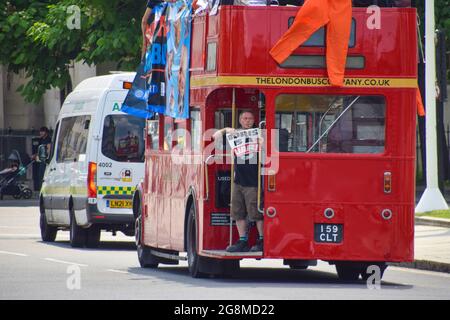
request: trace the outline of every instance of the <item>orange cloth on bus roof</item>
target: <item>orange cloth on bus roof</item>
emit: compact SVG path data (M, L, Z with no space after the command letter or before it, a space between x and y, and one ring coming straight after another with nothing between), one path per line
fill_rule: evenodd
M327 45L326 57L328 76L332 85L339 86L343 86L344 74L349 41L351 29L352 5L352 0L307 0L304 5L300 8L292 25L288 30L269 52L273 58L280 64L288 58L296 48L309 39L311 35L321 27L327 24L327 37L326 41Z
M418 115L423 117L424 115L425 117L425 109L422 100L421 93L419 88L417 88L416 91L417 109Z

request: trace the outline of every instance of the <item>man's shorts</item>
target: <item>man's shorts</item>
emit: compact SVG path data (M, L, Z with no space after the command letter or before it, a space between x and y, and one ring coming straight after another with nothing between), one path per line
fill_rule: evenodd
M244 187L238 184L233 184L233 191L231 203L231 217L235 220L242 220L247 218L251 221L263 220L263 215L258 212L257 203L257 197L258 187Z

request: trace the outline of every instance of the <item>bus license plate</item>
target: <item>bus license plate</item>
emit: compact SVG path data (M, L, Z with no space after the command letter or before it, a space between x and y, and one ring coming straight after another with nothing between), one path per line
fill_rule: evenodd
M315 233L314 231L315 237L315 242L324 243L341 243L343 238L343 225L341 224L315 224Z
M107 207L114 208L132 208L132 201L130 200L108 200L107 203Z

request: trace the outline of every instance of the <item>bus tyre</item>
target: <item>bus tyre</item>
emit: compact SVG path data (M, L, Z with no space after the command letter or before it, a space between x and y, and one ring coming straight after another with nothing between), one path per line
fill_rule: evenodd
M47 242L54 242L56 238L57 234L57 227L51 226L48 224L47 219L45 213L45 209L41 204L40 213L40 229L42 241Z
M101 234L101 230L98 226L94 225L92 225L89 229L85 230L86 232L86 247L91 248L96 248L99 246Z
M358 280L360 275L361 269L356 267L350 263L336 263L336 269L339 279L345 281L356 281Z
M86 242L86 229L83 228L77 225L76 219L73 210L73 208L71 208L70 219L70 245L75 248L80 248L85 246Z
M157 268L159 263L157 257L152 254L150 248L145 246L142 242L142 212L141 205L138 205L138 209L137 216L135 222L135 237L138 259L139 263L142 268Z
M305 265L306 266L289 265L289 268L293 270L307 270L309 266Z
M187 227L187 250L188 266L189 272L193 278L200 278L206 275L200 271L200 257L197 252L197 231L195 214L195 210L193 205L191 205L188 216Z

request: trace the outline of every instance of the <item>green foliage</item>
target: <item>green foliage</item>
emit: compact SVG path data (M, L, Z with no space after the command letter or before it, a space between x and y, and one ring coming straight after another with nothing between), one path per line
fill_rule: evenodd
M427 212L425 213L417 214L417 216L435 217L436 218L450 219L450 210L436 210L434 211Z
M145 1L126 0L0 0L0 64L7 65L9 71L17 72L23 69L31 81L18 89L27 101L38 103L46 89L53 87L64 88L69 80L69 66L72 60L78 61L83 60L90 64L97 64L107 61L118 61L120 69L129 70L134 70L139 61L141 40L140 21L145 8ZM67 10L72 4L80 7L81 19L80 29L68 29L67 20L71 17Z
M140 28L140 22L145 6L146 0L0 0L0 64L7 65L9 70L16 72L23 69L30 81L19 89L27 101L38 102L45 91L52 87L64 88L70 79L68 69L72 60L78 61L83 60L90 64L96 64L108 61L117 61L122 70L134 70L139 63L141 39ZM450 50L450 0L435 0L437 27L446 29L448 49ZM81 30L70 30L67 26L67 20L70 16L66 9L71 5L77 5L81 10ZM423 21L424 1L417 1L423 29Z
M445 30L447 41L447 49L450 50L450 0L435 0L435 10L436 28ZM417 8L420 16L420 20L422 36L424 33L424 29L425 23L424 19L425 9L425 1L418 0Z

